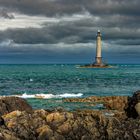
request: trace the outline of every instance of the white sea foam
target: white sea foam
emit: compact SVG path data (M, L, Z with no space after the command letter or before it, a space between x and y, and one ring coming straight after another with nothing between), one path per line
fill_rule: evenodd
M14 96L24 98L35 98L35 95L29 95L25 93L21 95L11 95Z
M35 95L25 93L21 95L11 95L14 96L22 98L40 98L45 99L58 98L68 98L72 97L72 98L76 97L80 97L84 95L81 93L73 94L75 93L67 93L55 95L53 94L42 94L44 93L40 94L33 94Z
M84 94L81 93L75 94L64 93L66 94L61 94L58 96L64 98L73 97L80 97Z
M31 82L33 82L33 79L28 80Z

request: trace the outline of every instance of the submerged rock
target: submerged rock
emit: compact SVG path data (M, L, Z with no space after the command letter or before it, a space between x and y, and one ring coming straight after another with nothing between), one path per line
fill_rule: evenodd
M100 97L96 96L90 96L92 97L82 98L74 98L64 99L64 102L80 102L93 103L94 105L99 104L103 104L105 108L106 107L107 109L118 110L123 111L128 101L128 97L124 96L104 96Z

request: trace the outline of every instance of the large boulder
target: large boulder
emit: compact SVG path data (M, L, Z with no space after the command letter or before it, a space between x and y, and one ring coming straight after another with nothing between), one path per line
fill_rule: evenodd
M0 97L0 115L3 115L11 112L16 110L23 111L31 112L32 111L32 107L28 104L26 100L21 98L15 97Z
M114 96L110 97L104 97L104 105L107 109L116 110L123 111L125 107L128 102L128 97L124 96Z
M128 98L128 103L125 109L126 112L128 117L137 118L139 115L140 117L140 91L136 91L133 95L133 96Z

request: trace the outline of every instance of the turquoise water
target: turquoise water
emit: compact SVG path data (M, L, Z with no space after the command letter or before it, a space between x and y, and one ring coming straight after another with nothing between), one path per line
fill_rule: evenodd
M78 68L77 65L0 65L0 95L22 95L22 97L27 98L28 102L35 108L46 108L64 107L68 109L73 108L78 108L78 110L82 106L86 108L86 105L82 104L83 105L68 103L63 103L62 100L63 98L72 97L79 97L79 98L96 95L97 96L119 95L124 96L131 96L133 92L140 89L140 65L126 65L116 65L112 68L99 69L97 68ZM35 94L46 95L45 99L40 99L32 97L32 98L27 95L33 95Z

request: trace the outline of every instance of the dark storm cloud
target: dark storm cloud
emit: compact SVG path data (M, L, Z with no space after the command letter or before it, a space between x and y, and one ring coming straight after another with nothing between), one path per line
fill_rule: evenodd
M48 34L46 34L45 30L41 29L32 28L29 28L25 29L13 29L15 30L10 29L5 31L1 31L0 34L0 40L3 41L6 39L10 39L14 41L15 43L24 44L35 44L42 43L46 44L50 43L54 43L56 42L55 38Z
M12 14L8 13L8 11L6 9L2 8L0 8L0 17L11 19L14 19L14 16Z
M69 4L62 1L57 1L41 0L11 0L12 1L6 0L1 0L0 3L1 6L6 7L11 9L11 11L16 11L27 14L39 15L43 15L52 16L58 14L73 13L81 11L81 6L76 4L69 5Z
M106 57L111 56L122 57L126 55L129 56L133 55L133 56L137 57L140 52L140 9L139 11L140 0L75 0L0 0L0 17L11 19L14 14L12 13L24 14L31 17L33 16L38 17L46 16L44 17L49 18L53 18L60 21L56 22L49 22L47 21L42 23L40 28L27 27L21 28L8 28L5 30L0 30L0 49L1 53L23 54L27 53L32 54L44 54L48 57L71 58L76 58L87 57L95 52L95 45L96 33L99 28L102 33L102 39L106 44L103 43L103 50ZM79 15L84 17L82 18L74 17L74 15ZM72 20L65 20L62 18L69 18ZM39 45L42 44L42 46Z
M80 24L73 22L72 24L70 23L57 24L57 23L51 26L45 26L42 28L35 28L15 29L9 29L5 31L0 31L0 41L4 41L6 39L10 39L14 41L15 43L24 44L55 44L60 42L69 43L67 44L80 43L87 43L95 41L96 37L96 33L98 28L95 28L93 24L89 25L89 24L82 26L84 25L80 25L82 21L81 20ZM128 28L110 27L109 29L106 27L101 27L102 35L102 39L105 40L111 41L115 44L129 45L136 45L134 44L140 45L140 31L137 30L133 28Z
M1 6L9 8L12 10L17 10L20 12L28 14L41 14L45 15L50 16L58 14L70 14L78 12L80 12L84 9L85 9L91 13L94 14L114 14L119 13L117 14L122 14L139 15L140 13L139 8L139 4L140 4L139 0L131 0L133 1L127 0L69 0L71 1L63 0L9 0L1 0L0 3Z
M23 30L17 29L9 30L4 33L5 37L12 38L15 42L24 43L55 43L60 41L65 42L71 43L80 42L87 42L95 39L96 30L101 29L104 39L124 39L139 38L140 34L140 31L138 31L140 20L140 12L139 8L140 2L139 0L128 1L130 0L92 0L69 0L71 1L63 0L7 0L0 0L0 6L3 7L9 11L14 12L18 12L31 15L42 15L49 16L57 18L61 17L75 14L79 13L84 14L85 10L91 14L91 18L83 19L75 21L71 21L67 22L63 21L59 23L52 23L52 26L47 27L47 23L42 29L31 29L31 28ZM1 15L6 16L6 14L1 14L4 12L1 12L0 16Z

